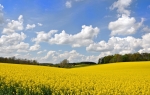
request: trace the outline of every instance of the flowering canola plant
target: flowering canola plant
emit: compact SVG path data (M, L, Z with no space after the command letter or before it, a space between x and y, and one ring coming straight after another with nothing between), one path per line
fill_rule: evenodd
M150 62L128 62L124 63L118 63L99 65L90 66L77 68L68 69L52 67L40 66L24 65L12 64L0 63L0 95L150 95Z

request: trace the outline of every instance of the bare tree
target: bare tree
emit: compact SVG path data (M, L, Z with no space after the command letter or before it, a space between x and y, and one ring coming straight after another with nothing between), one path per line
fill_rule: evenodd
M64 59L64 60L60 62L60 67L67 67L69 62L67 59Z

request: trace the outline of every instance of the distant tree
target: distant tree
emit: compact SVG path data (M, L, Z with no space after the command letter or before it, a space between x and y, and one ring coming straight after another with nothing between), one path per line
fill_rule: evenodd
M78 64L82 64L93 65L97 63L93 62L81 62Z
M98 63L98 64L102 63L101 64L109 63L120 62L124 62L139 61L150 61L150 53L140 53L142 54L138 53L134 53L134 54L129 53L129 54L122 55L118 54L113 55L109 55L102 58L99 58Z
M101 64L103 59L103 57L101 58L99 58L98 63L99 64Z
M64 59L64 60L60 62L60 67L64 67L62 68L66 67L69 67L69 61L66 59Z
M127 62L128 61L128 57L125 53L125 55L122 55L122 62Z
M132 61L140 61L141 59L141 55L139 53L135 53L133 54L132 55Z
M150 62L150 54L148 54L148 59Z
M33 65L37 65L38 62L35 60L33 60L32 63ZM26 60L27 62L29 61L27 60Z
M0 58L0 62L5 63L9 63L22 64L27 64L32 65L30 64L34 65L38 65L39 63L35 60L31 61L33 60L22 59L18 59L14 57L8 57L10 58L5 57L7 58L1 57Z
M122 62L122 55L118 54L115 54L116 60L116 62Z
M143 58L143 61L148 61L150 58L149 59L149 54L147 53L143 53L141 54Z
M113 55L109 55L102 58L99 58L98 63L99 64L101 64L110 63L114 56ZM114 61L113 60L113 62L114 62Z
M110 63L110 60L115 56L111 55L107 55L109 56L104 57L104 63Z

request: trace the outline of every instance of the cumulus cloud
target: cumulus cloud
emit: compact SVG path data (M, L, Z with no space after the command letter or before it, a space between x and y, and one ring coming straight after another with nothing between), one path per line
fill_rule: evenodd
M114 54L118 53L121 54L132 53L136 52L142 48L142 39L137 39L133 37L129 36L124 38L116 37L112 37L107 41L109 42L101 41L98 43L91 44L87 47L86 48L87 51L102 52L106 52L108 54Z
M37 22L38 26L42 26L44 24L38 23Z
M93 40L95 36L96 38L98 34L100 30L100 29L96 27L94 28L91 26L87 26L83 25L82 28L81 32L78 33L73 35L69 34L68 34L63 30L61 33L57 34L56 35L57 30L52 30L47 33L43 32L45 31L37 32L37 37L32 39L32 41L38 43L43 42L47 42L51 44L60 44L58 45L62 44L71 45L72 47L76 47L87 46L92 43L93 43Z
M137 22L135 18L134 17L130 17L130 15L131 11L127 9L130 5L132 1L133 0L125 0L127 1L123 0L119 0L115 2L110 6L111 11L112 10L117 9L118 15L118 20L110 22L108 26L108 29L111 30L111 34L110 34L111 36L120 35L128 35L135 34L137 30L141 27L144 21L144 18L141 18L141 22Z
M21 42L15 45L9 45L5 46L7 45L0 47L0 52L4 54L8 54L11 55L12 53L23 52L28 52L28 50L29 44L27 43Z
M142 36L142 40L143 44L142 43L143 48L150 48L150 42L149 37L150 39L150 33L146 34Z
M42 51L38 51L37 54L40 54L46 52L48 50L44 50Z
M2 11L4 7L2 7L4 6L0 4L0 11Z
M143 29L144 32L150 32L150 28L147 26L146 25Z
M25 34L21 32L21 34L15 33L14 33L11 35L2 35L0 38L0 52L2 53L6 53L21 52L27 52L28 50L29 44L27 43L22 42L26 37L26 35Z
M15 45L22 41L26 38L26 36L22 31L21 34L17 33L13 33L12 35L2 35L0 39L0 46L3 45Z
M17 50L17 52L28 52L29 44L28 43L20 42L19 44L15 46Z
M12 53L23 52L28 52L29 44L22 41L24 41L26 37L26 36L23 32L19 33L16 32L19 31L23 30L23 17L21 14L18 18L18 20L7 20L8 22L7 26L3 29L2 33L3 33L0 37L0 52L4 54L7 54L7 52L10 56ZM2 11L2 7L3 8L1 4L0 6L0 11Z
M45 55L47 56L42 57L41 60L43 60L44 62L44 60L48 62L58 63L65 59L68 59L70 63L71 62L75 62L88 61L93 61L97 62L98 58L98 56L86 56L79 53L75 50L71 50L73 51L68 52L70 51L66 51L62 53L60 53L56 51L47 51L49 52Z
M108 26L109 30L111 30L111 36L120 35L130 35L136 33L136 32L142 25L144 21L144 18L141 18L141 22L136 22L135 18L134 17L130 17L130 13L131 11L127 9L130 5L132 1L133 0L119 0L115 2L110 6L111 11L112 10L117 9L118 14L119 12L118 17L119 17L118 20L110 22Z
M23 24L23 16L21 14L18 18L18 20L14 20L10 21L7 25L3 30L2 33L7 34L11 34L15 32L15 31L19 31L24 29Z
M110 9L112 10L117 9L117 12L120 14L127 14L125 15L130 16L130 10L125 9L128 8L130 5L132 1L133 0L119 0L115 2L111 5Z
M87 47L86 48L87 51L95 51L102 52L109 51L113 50L113 48L110 43L106 43L105 41L100 41L99 43L95 43L91 44Z
M27 24L26 29L26 30L35 28L37 26L35 24L29 25L31 24Z
M43 51L39 51L38 53L37 51L37 54L41 54L42 52Z
M32 47L31 45L29 50L32 51L36 51L40 49L40 45L38 44L34 44Z
M150 43L149 45L150 41L149 39L150 37L150 33L148 33L142 36L142 44L141 44L143 48L138 51L141 53L150 52Z
M138 52L141 53L149 52L150 54L150 43L149 45L150 41L149 39L150 37L150 33L146 33L148 34L143 35L141 39L139 38L135 38L131 36L128 36L123 38L117 37L113 37L109 38L108 42L104 41L100 41L99 43L95 43L91 44L87 47L86 48L87 51L100 52L100 55L99 56L103 57L103 56L115 54L125 54Z
M68 34L64 31L63 31L59 34L55 34L54 37L49 40L49 43L52 44L67 44L72 46L73 47L77 47L86 46L92 43L93 43L93 39L95 36L96 38L98 34L100 30L100 29L96 27L94 28L91 26L87 26L83 25L82 28L81 32L78 33L74 35Z
M37 32L36 31L37 37L32 39L32 41L37 43L44 42L48 42L48 41L53 34L57 32L57 30L52 30L47 33L43 32L45 31Z
M15 56L16 58L23 59L34 60L38 60L39 58L35 56L34 57L31 53L27 52L23 52L25 53L20 53L10 54L6 57L10 57Z
M30 46L29 45L28 43L20 42L21 43L15 46L19 49L26 49Z
M111 32L111 36L120 35L130 35L136 33L136 32L142 25L144 20L142 17L141 22L136 23L136 21L134 17L129 17L125 15L122 15L122 17L118 18L118 20L110 22L108 26L109 30L113 31Z
M66 1L65 5L66 5L67 8L71 8L72 6L72 2L70 1Z

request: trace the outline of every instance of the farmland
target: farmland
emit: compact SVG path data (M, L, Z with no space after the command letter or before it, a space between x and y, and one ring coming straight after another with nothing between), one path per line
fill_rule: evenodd
M124 63L119 63L107 64L90 66L70 69L52 67L24 65L12 64L0 63L0 95L64 95L68 94L71 95L149 95L150 93L150 62L128 62Z

